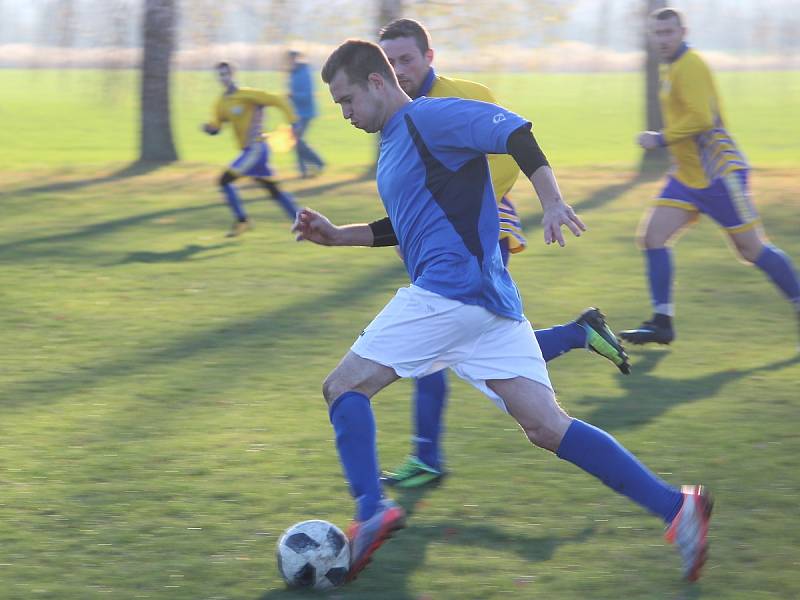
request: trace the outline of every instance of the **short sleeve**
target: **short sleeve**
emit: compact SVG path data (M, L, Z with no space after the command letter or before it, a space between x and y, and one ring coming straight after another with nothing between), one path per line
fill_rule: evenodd
M444 151L453 150L470 150L484 154L507 154L507 141L511 133L523 126L532 127L529 121L499 105L481 101L451 98L428 99L412 117L429 147Z

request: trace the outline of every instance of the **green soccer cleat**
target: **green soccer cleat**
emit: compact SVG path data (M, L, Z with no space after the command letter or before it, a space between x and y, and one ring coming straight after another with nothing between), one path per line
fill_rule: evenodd
M624 374L630 374L629 358L624 349L621 342L606 324L604 315L597 308L589 307L575 321L587 332L587 348L608 359Z
M418 488L430 484L439 480L446 474L441 470L433 468L414 456L409 456L404 464L396 469L396 472L386 471L382 472L381 481L386 485L407 489L414 488Z

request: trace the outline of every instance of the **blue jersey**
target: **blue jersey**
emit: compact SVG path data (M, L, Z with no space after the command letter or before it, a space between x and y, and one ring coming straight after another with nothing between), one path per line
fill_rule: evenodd
M410 279L417 286L463 303L482 306L496 314L517 320L524 320L519 292L503 264L498 245L499 221L496 201L491 181L486 154L507 153L507 139L514 130L531 124L519 116L491 103L453 98L432 98L422 97L406 105L390 118L382 130L377 175L378 190L399 242Z
M289 78L290 97L295 111L300 118L305 119L310 119L316 116L316 108L310 68L307 63L297 63L291 71Z

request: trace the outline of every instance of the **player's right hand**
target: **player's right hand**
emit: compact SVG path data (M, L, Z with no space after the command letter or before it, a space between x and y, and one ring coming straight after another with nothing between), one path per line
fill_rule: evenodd
M295 233L297 242L305 240L321 245L329 246L336 245L336 235L338 228L326 217L320 213L310 208L303 208L296 215L291 231Z
M563 248L566 242L561 229L562 225L567 227L576 237L580 237L582 232L586 231L586 226L570 205L560 201L559 203L548 207L544 210L542 222L544 234L544 240L546 244L557 243Z

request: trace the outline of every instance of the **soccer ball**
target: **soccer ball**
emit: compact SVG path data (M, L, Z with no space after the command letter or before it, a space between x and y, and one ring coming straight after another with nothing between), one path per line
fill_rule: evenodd
M342 531L331 523L321 520L307 520L296 524L285 531L278 542L277 549L278 570L289 587L305 587L321 590L332 588L343 584L349 570L350 558L350 550L348 542Z

